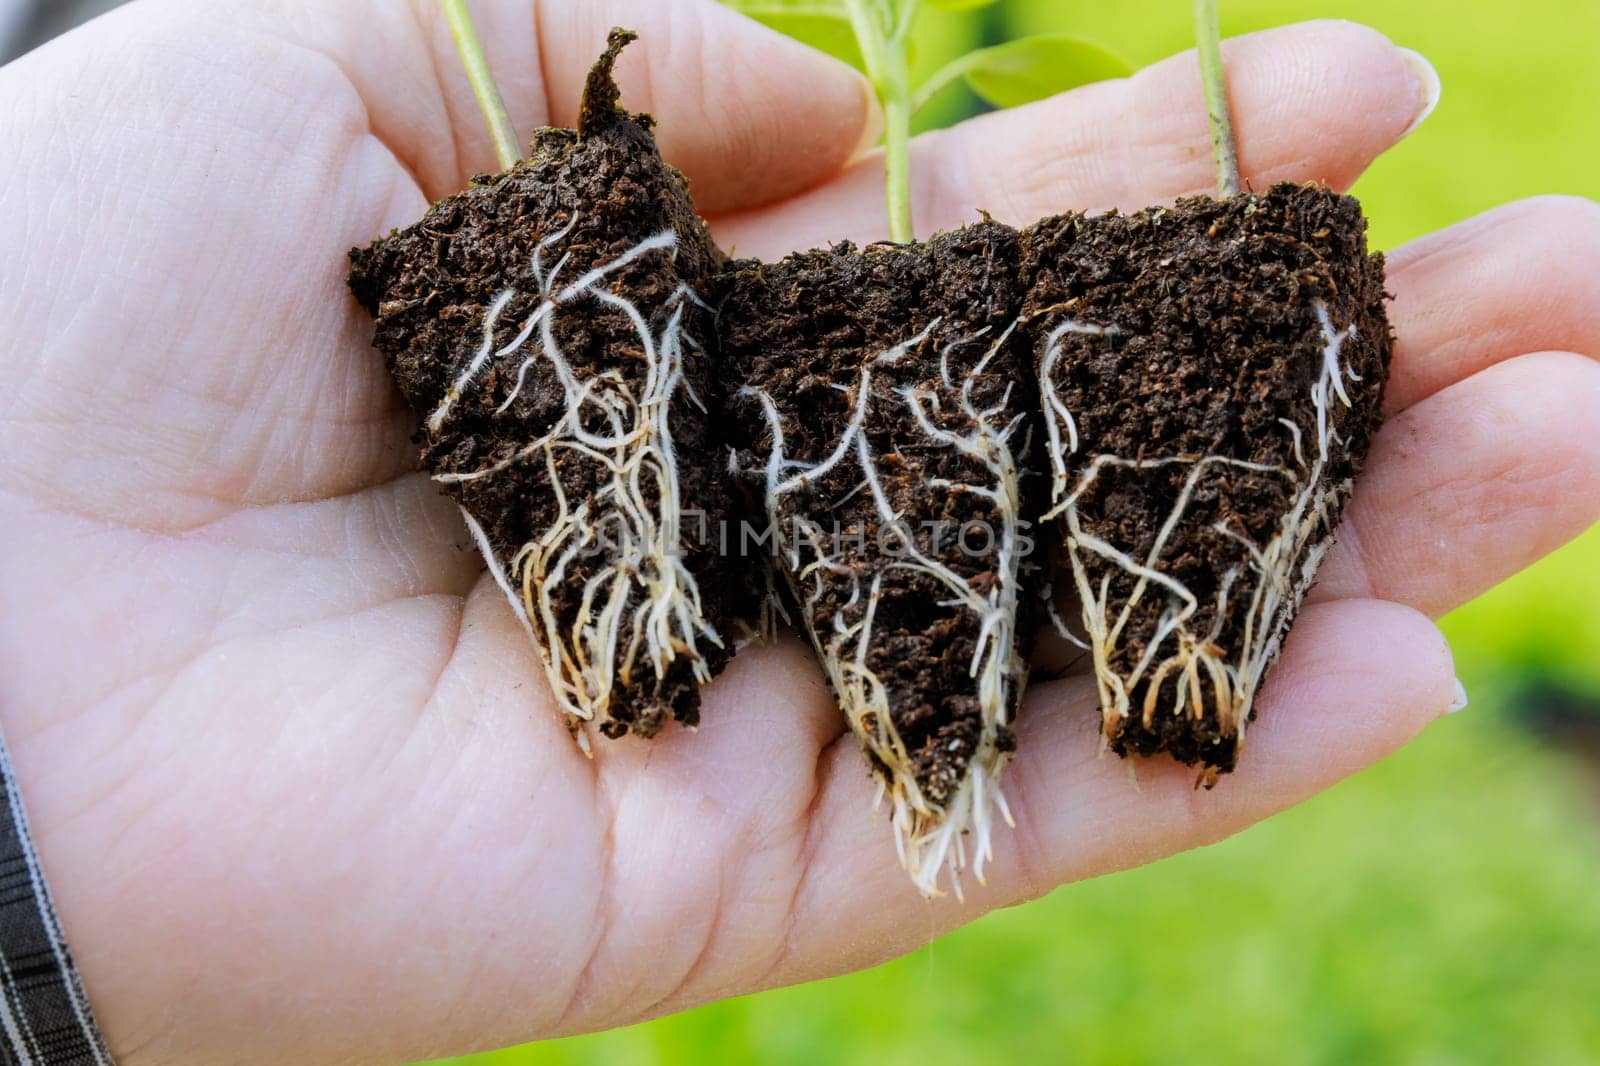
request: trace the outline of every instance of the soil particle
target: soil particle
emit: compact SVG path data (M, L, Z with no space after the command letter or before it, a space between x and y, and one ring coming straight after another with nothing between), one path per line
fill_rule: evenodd
M735 582L702 527L714 527L728 513L727 477L705 457L717 453L709 415L722 405L711 312L701 298L724 261L694 209L684 177L663 162L652 139L650 119L620 110L610 70L629 34L615 30L586 90L580 130L540 129L525 162L434 205L420 222L352 254L351 289L376 319L376 341L409 405L420 415L421 462L480 526L515 603L540 640L557 694L569 711L596 718L607 735L654 734L668 717L693 725L699 718L698 684L723 668L730 650Z
M1232 770L1259 683L1328 544L1379 419L1392 341L1383 306L1383 260L1366 252L1365 223L1356 201L1316 186L1279 185L1261 195L1192 199L1130 215L1066 216L1043 221L1024 233L1024 325L1050 422L1052 520L1058 522L1086 639L1095 644L1107 739L1118 753L1168 753L1214 772Z

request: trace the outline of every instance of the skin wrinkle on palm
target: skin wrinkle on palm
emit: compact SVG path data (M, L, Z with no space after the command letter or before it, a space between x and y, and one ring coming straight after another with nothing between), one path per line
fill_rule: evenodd
M391 402L334 265L347 247L419 215L427 200L396 152L444 181L452 116L461 122L466 169L493 165L465 84L434 82L428 53L449 54L442 25L417 26L383 5L339 4L322 25L287 25L252 3L227 14L199 3L135 5L0 73L0 96L60 100L48 116L0 107L0 128L16 152L2 197L29 196L84 253L0 262L0 396L0 709L66 931L119 1061L395 1061L609 1025L731 994L836 973L893 956L1023 895L1218 839L1354 772L1407 740L1456 698L1448 650L1426 617L1470 598L1593 523L1600 491L1596 317L1580 283L1600 260L1594 207L1568 199L1489 218L1505 275L1461 307L1451 276L1471 276L1470 241L1420 267L1395 256L1396 324L1411 391L1352 500L1370 587L1401 602L1326 597L1306 610L1266 693L1250 760L1225 790L1197 798L1189 774L1155 762L1133 792L1120 765L1094 759L1092 688L1081 679L1037 689L1027 705L1008 796L1021 829L965 903L923 904L883 846L889 827L861 815L873 788L850 745L835 744L832 704L813 664L789 646L742 657L709 692L701 733L608 746L587 765L554 721L523 634L478 566L453 511L419 478L373 477L408 431L349 432ZM856 83L699 4L660 7L773 72L748 81L742 107L674 136L693 180L719 196L732 187L710 164L733 143L786 139L809 150L763 157L772 187L819 187L756 215L721 215L723 244L760 232L781 251L868 229L881 215L880 175L870 154L840 175L810 147L860 130ZM1351 181L1416 115L1407 61L1376 33L1318 23L1228 42L1246 171ZM1162 199L1195 177L1166 169L1189 136L1143 108L1185 73L1171 65L918 142L924 174L985 144L972 180L1028 212L1045 190L1015 165L1040 127L1084 152L1057 207ZM539 72L526 4L478 3L495 69ZM599 3L543 19L545 56L588 55L615 13ZM1096 111L1110 100L1132 108L1120 128L1148 159L1148 185L1116 185ZM1457 565L1439 565L1435 527L1462 507L1521 517L1506 532L1464 520L1450 534ZM145 520L209 495L209 525L180 537L152 531ZM794 79L810 77L823 105L773 121ZM1528 313L1523 277L1583 297ZM34 212L17 212L25 248L56 249ZM205 67L173 42L199 40L232 62ZM674 79L656 78L655 111L674 112ZM207 299L150 299L170 279ZM923 188L919 227L945 222ZM520 128L541 116L508 89ZM255 420L297 408L293 431ZM238 393L258 402L235 407L196 400ZM213 152L185 150L197 132L217 140ZM291 158L278 142L285 127L300 131ZM1357 564L1335 549L1328 574ZM174 129L147 121L165 103ZM1496 404L1496 434L1475 421Z

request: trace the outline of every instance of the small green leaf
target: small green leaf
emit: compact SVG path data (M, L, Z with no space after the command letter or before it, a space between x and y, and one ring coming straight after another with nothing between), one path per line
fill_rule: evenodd
M858 69L864 69L864 58L849 21L834 16L809 13L774 12L749 13L750 17L775 30L843 61Z
M938 10L959 12L973 10L993 5L998 0L927 0L930 6Z
M1039 100L1082 85L1130 74L1132 68L1126 61L1095 43L1067 35L1041 34L972 52L957 59L933 75L915 96L914 106L920 107L958 78L962 78L977 95L998 108L1009 108Z
M860 70L864 65L862 54L849 20L849 14L844 0L722 0L724 5L802 43L840 59Z

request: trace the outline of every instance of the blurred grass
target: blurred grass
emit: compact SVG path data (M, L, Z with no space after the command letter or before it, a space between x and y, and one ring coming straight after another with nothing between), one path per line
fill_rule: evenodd
M1591 769L1530 739L1516 726L1512 695L1532 676L1600 689L1600 533L1598 529L1445 621L1474 707L1433 727L1405 752L1299 808L1212 848L1057 892L1045 900L986 918L910 957L863 974L723 1003L630 1029L453 1061L460 1066L748 1061L926 1066L1013 1058L1089 1064L1321 1063L1586 1064L1600 1061L1600 808ZM1235 34L1306 18L1341 17L1369 23L1435 61L1446 87L1440 108L1411 140L1379 162L1357 188L1385 248L1514 198L1554 191L1600 198L1600 4L1592 0L1527 0L1510 6L1435 0L1222 0L1224 32ZM941 18L921 57L930 64L988 36L1057 29L1090 35L1142 65L1189 45L1188 5L1175 0L1063 5L1056 0L1009 0L986 27L974 16ZM971 104L953 92L938 118L949 119Z

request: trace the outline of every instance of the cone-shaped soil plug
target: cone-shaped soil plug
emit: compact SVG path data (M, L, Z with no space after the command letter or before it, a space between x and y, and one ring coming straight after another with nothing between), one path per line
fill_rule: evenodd
M744 386L736 410L746 447L735 464L753 483L778 546L778 566L839 701L889 795L901 858L923 891L933 893L942 870L957 873L971 855L978 877L990 849L991 804L1002 804L997 781L1008 755L1032 626L1019 615L1028 539L1022 520L1037 504L1028 497L1042 481L1026 477L1036 402L1014 331L1019 260L1016 232L985 223L917 245L839 246L737 271L719 317L725 359Z
M595 719L608 735L655 733L668 717L692 724L699 718L698 688L723 666L729 651L729 581L704 529L726 515L726 477L701 459L713 452L707 415L722 399L710 357L714 321L701 296L722 261L693 207L684 181L656 152L649 119L620 110L611 67L632 34L613 30L608 47L588 79L579 130L541 129L528 160L435 205L422 221L352 254L351 288L377 320L376 344L421 420L422 465L461 505L469 528L514 611L540 647L555 696L573 721Z
M1026 233L1024 333L1030 342L1046 420L1051 522L1057 522L1066 565L1100 692L1106 737L1117 752L1165 752L1204 768L1205 781L1233 767L1259 685L1326 551L1379 419L1392 340L1385 315L1382 258L1366 254L1364 219L1356 202L1317 186L1279 185L1263 195L1194 199L1128 216L1066 217L1041 222Z

